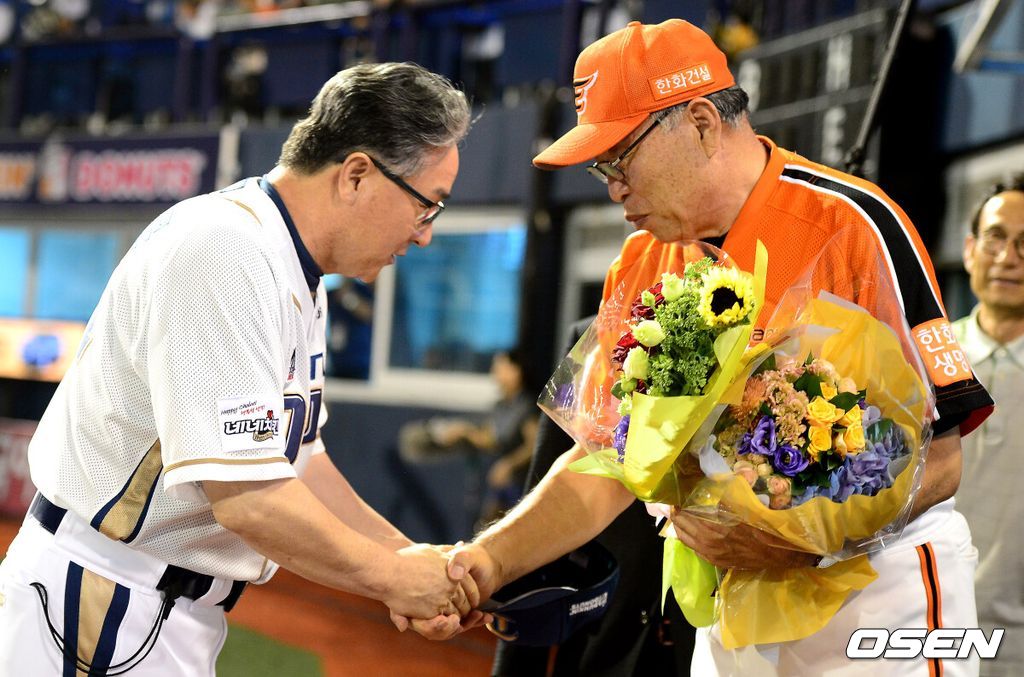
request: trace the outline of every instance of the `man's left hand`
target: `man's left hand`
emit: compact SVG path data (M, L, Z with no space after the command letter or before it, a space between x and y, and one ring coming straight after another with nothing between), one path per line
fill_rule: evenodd
M671 517L679 539L705 560L720 568L755 569L810 567L816 564L818 557L814 554L797 550L784 540L745 524L725 525L707 520L673 507Z

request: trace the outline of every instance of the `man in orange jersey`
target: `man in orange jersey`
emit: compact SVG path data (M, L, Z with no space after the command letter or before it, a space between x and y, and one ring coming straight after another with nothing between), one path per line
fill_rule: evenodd
M608 185L609 198L623 205L625 217L636 229L607 275L604 298L639 266L650 267L651 277L680 254L676 242L701 238L722 247L743 269L752 270L756 241L763 240L770 254L765 319L803 270L838 238L845 252L825 274L814 278L815 287L858 299L855 267L880 258L936 389L938 415L923 477L903 537L870 559L879 577L862 591L853 593L825 628L802 640L730 651L723 648L717 626L699 631L692 674L792 675L877 673L922 675L943 669L946 675L976 674L978 659L948 660L850 660L845 649L857 628L970 628L977 625L971 580L976 560L966 522L952 507L961 472L960 436L977 426L992 410L992 399L976 379L951 334L926 250L905 214L875 185L806 160L753 133L747 117L747 96L734 82L722 53L703 32L684 21L672 20L653 26L634 23L588 46L577 60L574 78L578 124L534 159L536 165L547 170L593 160L587 171ZM635 499L617 482L571 472L566 467L585 452L575 448L565 453L533 492L505 518L455 553L452 566L469 571L485 594L589 540ZM797 550L751 527L714 524L677 512L672 519L682 541L719 568L821 567L823 558Z

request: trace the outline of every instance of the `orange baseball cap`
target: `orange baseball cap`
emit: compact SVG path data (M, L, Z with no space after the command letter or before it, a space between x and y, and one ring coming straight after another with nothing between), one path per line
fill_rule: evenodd
M734 85L735 81L728 68L726 56L702 30L681 19L671 19L655 26L635 22L598 40L583 50L576 62L573 82L578 120L576 126L535 157L532 163L542 169L553 169L587 161L606 151L624 138L651 113Z

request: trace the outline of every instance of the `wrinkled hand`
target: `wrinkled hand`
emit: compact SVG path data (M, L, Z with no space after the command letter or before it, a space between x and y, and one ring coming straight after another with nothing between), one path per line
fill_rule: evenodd
M428 546L434 551L444 555L447 564L446 571L449 581L458 586L456 593L461 592L468 606L457 606L457 613L441 613L430 618L411 618L390 609L390 619L399 631L403 632L410 627L419 634L430 640L445 640L474 627L491 622L493 617L478 610L469 608L478 605L482 600L476 583L472 576L467 575L464 568L452 570L448 554L455 548L462 545L461 541L457 546Z
M503 572L499 564L482 545L475 543L457 545L450 553L448 568L449 577L455 580L462 580L466 577L472 578L476 587L479 601L474 607L488 600L493 593L504 584L503 577Z
M720 568L755 569L810 567L816 563L817 555L795 549L792 545L780 538L745 524L725 525L707 520L672 507L671 518L680 540L708 562Z
M399 550L395 553L399 558L398 579L389 594L383 600L392 611L399 615L411 618L433 618L439 615L458 618L469 613L474 605L469 598L468 591L478 598L476 591L460 585L460 581L449 578L447 570L448 556L443 550L424 544L416 544Z

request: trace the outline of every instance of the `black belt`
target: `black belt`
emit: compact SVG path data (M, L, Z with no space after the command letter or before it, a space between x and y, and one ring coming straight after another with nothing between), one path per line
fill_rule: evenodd
M182 596L195 601L208 593L212 586L215 577L172 565L168 565L155 589L165 592L168 597L175 598ZM30 505L29 512L50 534L55 534L67 511L54 504L38 492ZM247 584L245 581L233 581L230 592L225 599L218 603L228 613L238 600Z

